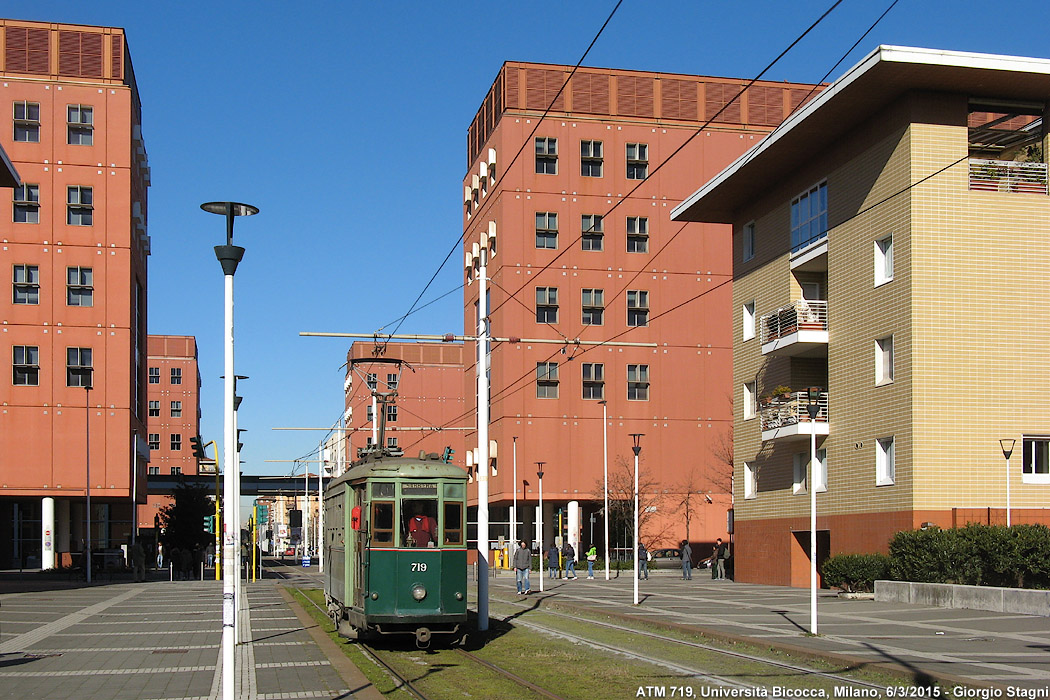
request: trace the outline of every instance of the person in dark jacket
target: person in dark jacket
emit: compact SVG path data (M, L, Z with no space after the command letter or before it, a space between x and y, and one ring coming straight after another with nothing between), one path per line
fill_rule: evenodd
M639 565L639 573L638 575L639 579L648 579L648 560L649 556L648 551L643 543L639 540L639 544L637 554Z
M512 556L512 562L515 572L517 591L518 595L526 595L531 593L529 574L531 569L532 555L525 540L521 540L518 547Z
M551 579L556 579L559 566L559 553L558 549L554 543L552 543L547 552L549 575Z
M574 580L577 578L575 572L575 560L576 554L574 548L570 542L566 541L562 551L565 561L565 578Z
M691 548L687 540L682 540L680 547L682 564L683 578L685 580L691 580L691 571L692 567L691 560L692 553Z

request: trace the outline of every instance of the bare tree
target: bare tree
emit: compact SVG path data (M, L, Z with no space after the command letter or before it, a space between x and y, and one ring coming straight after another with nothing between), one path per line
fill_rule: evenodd
M725 429L718 434L710 449L715 460L707 471L706 477L710 490L714 492L732 494L733 488L734 450L733 442L734 436L732 423L728 423Z
M676 484L674 493L668 494L673 500L671 504L675 511L683 516L685 523L685 540L690 540L690 525L699 508L703 508L705 502L710 503L711 499L701 487L701 477L694 465L686 475L683 481ZM706 480L711 481L710 476Z
M625 532L629 538L633 535L634 501L634 462L621 455L617 455L609 474L609 520L611 531L616 533ZM639 532L646 534L646 540L653 542L663 539L666 535L667 527L658 532L653 532L654 522L666 495L659 490L657 481L640 466L645 463L644 456L640 459L639 478ZM602 493L605 485L600 479L596 481L595 493Z

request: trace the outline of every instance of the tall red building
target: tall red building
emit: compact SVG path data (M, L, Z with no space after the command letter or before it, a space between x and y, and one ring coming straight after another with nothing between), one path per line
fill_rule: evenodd
M525 504L515 535L550 543L562 513L563 533L577 546L602 545L604 445L606 431L611 491L621 496L633 470L632 433L641 433L642 540L650 546L672 546L687 536L694 544L726 536L731 499L732 392L732 287L731 238L724 226L669 222L670 209L765 135L814 93L812 85L758 82L736 99L746 80L587 68L508 62L503 65L469 129L463 220L467 275L474 278L477 248L487 240L494 251L488 264L489 316L494 337L552 340L556 343L494 342L490 353L491 396L490 438L497 450L490 488L492 538L510 534L510 507L516 494ZM465 287L464 322L469 335L477 328L478 283ZM538 491L537 462L544 462L544 533L535 530ZM465 385L468 411L475 407L474 360L469 361ZM650 347L577 345L576 340L651 343ZM624 546L629 538L621 527L613 527L610 544ZM473 431L466 436L468 449L478 443Z
M5 356L11 360L9 376L0 385L0 567L62 565L84 549L88 520L93 548L117 548L131 532L134 501L145 502L147 461L146 421L147 195L149 172L141 130L141 107L123 29L0 19L0 122L0 137L21 177L7 216L0 216L0 229L12 292L0 297ZM92 512L87 518L85 505L89 486Z
M198 461L191 449L190 438L200 434L200 389L201 383L198 365L196 340L194 336L149 335L147 345L147 440L150 453L149 475L194 475L198 473ZM149 495L147 504L138 507L138 528L154 528L154 517L163 506L171 502L169 496Z

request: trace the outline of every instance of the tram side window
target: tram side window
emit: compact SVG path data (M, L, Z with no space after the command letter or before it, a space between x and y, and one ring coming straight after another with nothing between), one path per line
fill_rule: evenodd
M433 499L405 499L403 503L405 518L403 540L406 546L413 547L436 547L437 529L437 501Z
M446 502L444 505L444 543L458 545L463 543L462 503L456 502Z
M394 532L394 504L391 502L378 502L374 501L372 504L372 541L378 543L385 543L392 544Z

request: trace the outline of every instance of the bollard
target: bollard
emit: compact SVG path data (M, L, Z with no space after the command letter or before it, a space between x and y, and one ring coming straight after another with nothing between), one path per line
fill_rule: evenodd
M205 567L203 561L201 564L201 581L205 580L204 579L204 577Z
M174 580L173 575L173 567L172 563L169 562L169 581L173 581Z

